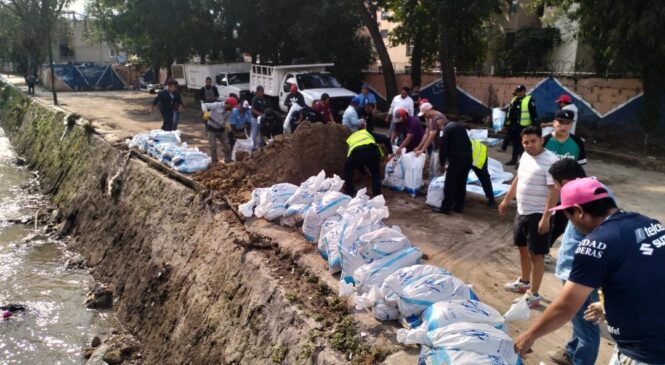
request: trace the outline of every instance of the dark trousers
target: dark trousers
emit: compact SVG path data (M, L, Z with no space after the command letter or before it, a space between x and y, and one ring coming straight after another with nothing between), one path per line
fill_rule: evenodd
M354 171L367 167L370 171L372 182L372 192L374 196L381 195L380 164L380 157L377 145L365 145L357 148L353 150L350 156L346 159L344 169L344 179L346 186L346 190L349 195L355 196L356 190L353 181Z
M173 130L173 126L174 110L172 109L160 109L163 119L163 124L161 128L162 130L167 131L171 131Z
M28 94L31 95L35 95L35 85L33 84L28 84Z
M568 223L568 220L563 212L564 211L557 211L553 216L551 220L551 229L550 227L551 236L550 247L552 247L557 239L563 234L565 230Z
M510 138L513 147L511 161L514 162L519 162L519 159L523 152L524 152L521 140L521 132L524 127L518 125L514 125L514 123L510 123L512 124L508 128L508 135Z
M452 207L457 212L462 212L463 210L466 194L466 187L468 175L472 166L472 155L467 155L457 156L448 160L448 169L447 167L444 189L444 198L441 206L440 211L445 213L449 213Z
M494 197L493 188L490 175L488 169L488 161L486 160L484 165L482 169L480 169L472 165L473 170L480 181L484 191L486 198L490 201L494 202Z

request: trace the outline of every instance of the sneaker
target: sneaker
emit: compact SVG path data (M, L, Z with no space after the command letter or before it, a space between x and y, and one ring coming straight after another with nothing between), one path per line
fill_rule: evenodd
M555 259L550 254L546 254L544 257L544 263L547 264L551 264L555 262Z
M565 350L566 349L561 349L557 351L551 351L546 354L549 360L558 365L572 365L572 360L569 355Z
M527 291L523 298L525 298L528 305L530 309L534 309L540 306L541 301L542 297L539 295L534 295L531 291Z
M511 292L520 293L526 293L531 287L529 283L525 283L521 281L522 280L518 278L515 282L509 283L504 285L504 289Z

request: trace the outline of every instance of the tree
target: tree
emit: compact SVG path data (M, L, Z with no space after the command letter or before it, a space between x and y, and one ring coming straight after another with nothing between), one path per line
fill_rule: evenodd
M445 111L454 114L458 113L456 75L456 67L475 67L485 58L487 38L486 25L492 13L500 11L501 0L470 0L466 1L448 0L411 0L405 1L391 0L388 5L394 14L394 18L401 23L394 31L393 40L400 43L413 44L412 67L412 80L416 83L417 79L416 72L420 73L420 66L423 60L427 63L438 60L441 68L444 91L443 95L444 99Z
M645 146L648 142L648 136L656 130L661 116L662 98L665 93L665 43L662 38L665 33L665 3L658 0L619 1L615 0L580 0L579 5L566 4L573 12L573 18L580 20L580 37L589 44L595 54L595 58L606 71L614 67L638 71L643 84L644 100L644 109L640 119L645 132Z
M378 26L377 19L377 15L378 10L385 6L385 1L359 0L353 0L355 7L360 15L365 26L369 32L376 51L381 62L386 90L386 97L389 102L397 93L397 86L394 69L391 59Z
M13 27L5 30L8 38L12 43L3 44L3 47L11 46L11 54L13 59L18 62L22 71L37 74L38 66L43 63L46 58L48 37L43 36L49 31L48 24L54 25L64 9L72 0L46 0L42 1L32 0L0 0L0 16L4 17L3 22L10 23ZM50 29L52 33L56 29Z

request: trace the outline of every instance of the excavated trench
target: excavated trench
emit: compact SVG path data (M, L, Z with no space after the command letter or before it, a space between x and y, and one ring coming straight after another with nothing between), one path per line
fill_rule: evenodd
M306 243L298 233L258 220L242 222L218 192L211 193L198 183L187 179L173 179L120 145L110 145L97 133L91 123L62 111L29 100L13 87L1 85L0 122L16 149L41 176L44 193L49 194L53 205L63 210L69 249L82 253L95 278L114 289L114 308L125 329L141 341L143 355L146 364L245 364L268 363L299 364L378 363L389 357L388 364L414 358L413 349L406 353L391 341L395 328L383 326L361 314L351 313L346 302L337 297L335 283L311 244Z

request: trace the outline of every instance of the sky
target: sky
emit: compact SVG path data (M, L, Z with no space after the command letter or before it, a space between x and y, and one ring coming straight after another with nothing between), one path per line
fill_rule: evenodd
M71 10L72 10L78 13L84 13L85 7L85 0L75 0L69 5L68 9Z

